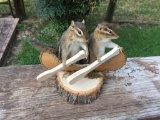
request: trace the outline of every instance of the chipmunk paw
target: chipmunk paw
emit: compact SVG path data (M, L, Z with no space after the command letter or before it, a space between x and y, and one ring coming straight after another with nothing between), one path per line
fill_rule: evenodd
M66 68L66 63L63 63L63 67Z
M118 46L118 47L121 53L122 51L123 53L123 47Z
M98 62L101 62L101 58L99 58L101 57L97 58Z

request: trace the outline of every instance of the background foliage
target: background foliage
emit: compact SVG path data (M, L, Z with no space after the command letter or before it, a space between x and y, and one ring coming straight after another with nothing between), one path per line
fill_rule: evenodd
M37 12L37 16L38 14L41 18L42 23L43 22L47 20L53 21L51 20L56 19L62 22L66 22L70 23L71 20L79 20L81 21L87 15L98 5L99 5L100 1L101 0L37 0L35 6L36 6L38 11Z

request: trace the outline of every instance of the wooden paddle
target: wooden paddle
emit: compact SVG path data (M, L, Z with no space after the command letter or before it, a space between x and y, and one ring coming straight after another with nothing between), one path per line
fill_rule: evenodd
M63 69L64 67L62 63L61 64L52 69L46 71L38 75L37 78L38 81L43 81L49 78L59 71ZM82 59L87 58L87 55L86 55L84 50L82 50L77 53L77 54L66 61L66 66L69 66L74 63Z
M101 57L101 61L100 62L97 60L93 62L93 63L82 69L81 69L78 71L74 73L67 78L67 80L69 83L70 84L74 84L85 77L87 74L102 64L106 61L110 59L116 55L119 54L120 50L120 48L118 47L116 47L109 52L103 56Z

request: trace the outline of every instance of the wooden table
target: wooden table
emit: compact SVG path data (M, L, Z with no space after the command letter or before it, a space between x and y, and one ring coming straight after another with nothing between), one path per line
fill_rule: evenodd
M72 105L65 102L61 98L54 87L54 76L50 79L46 81L42 82L36 82L36 76L40 73L45 70L41 65L26 66L4 67L0 67L0 120L46 120L79 119L91 119L95 120L99 119L114 120L160 120L160 57L147 57L145 58L138 58L128 59L126 65L122 68L114 72L105 73L106 77L102 91L102 93L99 98L90 104L84 105Z
M7 55L8 51L12 44L16 36L16 26L18 23L19 19L17 18L13 19L15 18L0 18L0 65L1 67L3 63L5 58Z

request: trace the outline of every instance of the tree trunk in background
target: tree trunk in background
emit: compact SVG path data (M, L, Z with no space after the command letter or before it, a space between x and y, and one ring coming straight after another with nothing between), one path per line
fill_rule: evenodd
M109 5L107 10L106 15L105 21L110 22L112 22L115 8L116 6L117 0L110 0Z
M26 17L25 9L24 5L24 1L22 0L13 0L15 8L16 16L18 18L20 18L20 20L24 20Z

